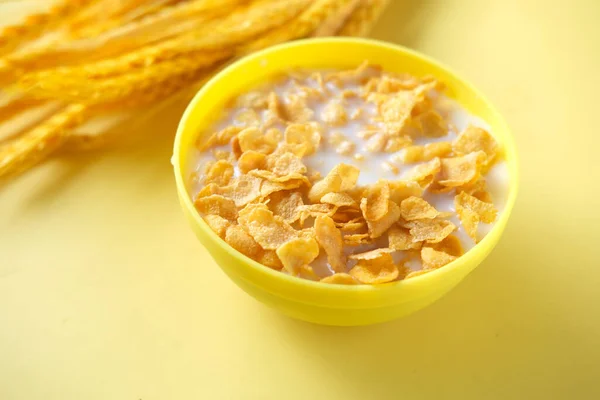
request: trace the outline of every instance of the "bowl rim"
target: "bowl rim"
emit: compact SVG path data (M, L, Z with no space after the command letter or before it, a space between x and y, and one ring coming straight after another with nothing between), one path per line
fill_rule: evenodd
M260 273L294 286L304 287L308 290L333 293L340 292L359 292L363 293L405 288L421 284L425 281L442 279L464 264L467 264L475 253L474 249L483 247L492 240L493 232L506 225L515 203L518 190L518 157L513 136L503 117L489 100L470 82L446 65L419 52L394 43L372 39L344 37L328 37L301 39L269 47L239 59L221 70L203 85L187 106L179 122L174 142L172 161L177 189L181 204L193 219L194 223L207 233L212 242L234 258L245 267L250 268ZM442 267L421 275L405 280L395 281L378 285L352 285L324 283L296 277L265 266L233 248L210 228L195 208L187 190L184 178L184 169L181 162L181 154L190 148L183 149L181 144L187 123L195 109L199 108L205 95L219 81L227 78L231 72L241 68L247 63L273 53L298 47L317 45L326 43L337 44L343 43L348 44L355 43L382 48L385 51L398 52L443 71L460 83L486 105L505 133L501 138L504 151L511 154L510 160L506 158L510 180L506 202L499 219L482 240L457 259ZM245 280L253 285L257 283Z

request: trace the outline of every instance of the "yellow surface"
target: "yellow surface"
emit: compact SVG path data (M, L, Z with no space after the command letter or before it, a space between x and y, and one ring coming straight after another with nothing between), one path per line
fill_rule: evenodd
M600 91L600 4L596 1L395 1L373 36L412 46L450 65L480 88L504 114L515 136L521 161L521 191L505 234L493 254L458 287L431 307L396 322L362 328L335 328L316 326L289 319L253 300L233 284L210 259L187 226L179 207L169 161L173 134L183 103L124 134L131 138L111 151L58 159L0 190L0 399L50 400L59 399L278 399L350 399L383 398L429 399L598 398L600 394L600 295L599 206L600 180L598 120L598 98Z
M320 38L288 43L259 52L235 63L221 72L205 85L192 101L182 117L175 140L173 161L177 187L183 209L197 236L221 268L242 288L257 299L291 316L305 321L329 325L346 326L364 325L388 321L417 311L437 300L458 284L492 251L502 234L514 205L517 192L517 164L514 142L503 119L489 102L465 81L454 74L448 68L405 48L377 41L351 38ZM232 98L254 86L291 69L304 68L354 68L366 59L390 72L409 73L419 76L434 75L444 83L446 93L457 101L472 114L480 117L487 122L503 147L511 181L504 210L490 233L468 253L443 268L419 277L383 285L328 285L296 278L265 267L238 252L221 240L208 226L197 213L189 194L190 157L198 142L199 134L208 134L215 117Z

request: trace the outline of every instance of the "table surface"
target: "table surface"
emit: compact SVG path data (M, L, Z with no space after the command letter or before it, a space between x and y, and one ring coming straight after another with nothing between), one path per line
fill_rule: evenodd
M459 286L436 304L407 318L375 326L355 328L321 327L289 319L251 299L224 276L195 238L179 209L169 158L175 127L185 104L177 104L122 132L127 137L109 150L76 156L61 156L0 189L0 398L4 400L103 399L366 399L405 398L414 399L599 398L600 356L600 268L599 199L600 179L598 113L600 86L600 1L485 1L473 0L419 1L400 0L393 3L372 36L410 46L447 63L474 82L503 112L516 137L521 163L521 192L505 234L493 254ZM0 16L24 11L23 5L6 2Z

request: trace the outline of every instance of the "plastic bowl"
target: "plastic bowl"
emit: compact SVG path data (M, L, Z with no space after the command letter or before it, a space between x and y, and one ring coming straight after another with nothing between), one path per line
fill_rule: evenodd
M502 235L514 204L517 192L517 164L514 144L506 124L494 107L469 83L438 62L411 50L399 46L377 41L351 38L323 38L297 41L269 48L239 60L212 78L196 95L187 108L179 125L175 141L173 162L179 199L184 212L198 238L226 274L241 288L253 297L291 317L319 324L348 326L371 324L396 319L428 306L453 288L481 263L492 250ZM494 136L503 145L510 176L510 187L506 205L495 225L480 243L452 263L430 273L406 280L376 286L364 285L336 285L319 283L290 276L263 266L235 250L217 236L207 225L195 209L186 186L191 150L199 134L211 124L229 99L278 73L295 67L316 68L353 68L366 59L390 72L408 72L418 76L432 74L446 84L446 94L457 101L471 113L480 117L488 123Z

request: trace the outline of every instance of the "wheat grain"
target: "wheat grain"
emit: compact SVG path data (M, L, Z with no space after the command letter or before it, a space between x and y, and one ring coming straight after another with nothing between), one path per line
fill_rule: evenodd
M232 50L223 50L210 53L192 54L190 56L166 61L136 70L130 73L102 79L84 81L76 80L56 80L35 78L30 80L31 76L26 76L19 82L20 86L26 89L32 96L44 98L56 98L73 102L81 102L89 104L98 104L109 103L122 100L135 95L149 90L159 92L163 90L165 85L169 85L173 78L181 80L187 77L195 76L196 72L230 56Z
M79 133L73 129L92 115L154 104L163 104L188 94L220 69L239 57L267 46L304 37L336 34L365 35L389 1L382 0L75 0L66 2L47 13L34 16L21 25L4 30L0 35L0 52L5 51L5 56L0 59L0 84L18 80L16 88L26 93L0 106L0 117L8 118L54 98L74 103L0 147L0 178L15 174L28 168L60 148L76 151L90 150L120 136L119 130L109 129L92 132L86 124ZM7 53L46 33L42 40L15 53ZM74 4L87 6L80 10L70 9Z
M283 24L300 12L312 0L291 0L283 2L279 1L261 2L254 3L248 7L234 13L225 19L203 29L176 37L121 56L77 67L68 68L62 67L81 60L81 52L70 49L47 52L42 51L16 55L0 60L0 83L7 82L27 72L61 66L53 74L71 75L78 74L97 77L114 75L126 72L131 69L144 66L198 51L216 49L234 45L249 39L267 30ZM90 58L94 59L93 53Z
M389 0L362 0L362 4L357 9L348 19L344 25L339 30L338 35L345 36L366 36L389 2Z
M71 58L83 57L88 53L93 52L95 58L102 58L113 57L128 51L178 35L203 29L207 22L222 16L231 9L240 4L243 0L224 0L215 4L215 0L204 0L183 3L162 9L161 11L140 19L136 19L128 23L119 24L119 20L108 20L115 25L112 30L106 30L106 24L94 25L89 30L96 27L96 32L90 33L85 37L62 44L56 49L50 49L46 48L45 52L69 51Z
M265 35L241 47L237 53L241 55L250 53L272 45L299 38L309 35L313 31L325 20L327 16L351 2L353 0L314 0L310 6L295 19L289 23L277 29L272 30Z
M315 30L311 35L311 37L316 37L333 36L345 23L350 16L357 8L360 4L362 0L352 0L342 7L341 7L335 12L328 16Z
M0 178L4 178L18 174L24 171L42 160L61 146L68 131L84 121L85 117L86 107L80 104L75 104L67 107L54 115L42 123L11 142L0 147Z
M187 75L193 75L197 71L208 67L232 55L231 50L224 50L208 53L193 53L186 57L182 57L147 66L146 68L136 69L129 73L101 79L83 80L77 78L71 79L45 79L48 75L44 72L34 75L26 76L19 81L18 85L28 91L30 95L39 98L58 98L68 101L95 104L109 103L125 99L137 93L152 90L159 92L164 89L160 85L167 85L172 77L178 77L183 78Z
M106 0L97 2L73 18L64 28L71 34L76 36L97 33L98 28L105 26L109 27L113 27L120 22L120 17L137 8L143 6L146 1L142 0Z
M4 102L0 107L0 123L9 120L15 116L31 108L36 107L45 103L45 100L41 99L32 98L28 96L19 94L11 97Z
M48 12L29 15L21 24L4 27L0 32L0 54L5 54L17 48L24 43L36 38L43 33L61 23L65 17L73 14L93 0L65 0L51 8Z
M116 25L110 30L94 32L94 36L66 44L64 49L78 49L100 51L105 55L109 56L123 52L132 48L141 46L180 34L202 28L207 21L223 15L243 0L225 0L216 5L211 1L203 0L204 1L178 4L161 10L144 18L134 20L127 23L121 21L120 25ZM99 29L105 29L101 24ZM120 22L110 20L116 24Z

